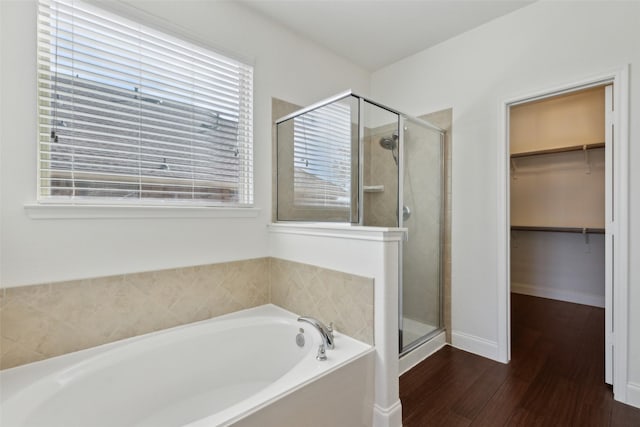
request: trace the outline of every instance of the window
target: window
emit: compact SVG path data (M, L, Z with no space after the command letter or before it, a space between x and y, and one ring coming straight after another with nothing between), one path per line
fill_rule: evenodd
M38 197L40 201L121 204L178 204L224 206L247 206L253 204L252 113L252 67L80 2L71 0L40 0L39 5L38 39L39 176L38 181Z

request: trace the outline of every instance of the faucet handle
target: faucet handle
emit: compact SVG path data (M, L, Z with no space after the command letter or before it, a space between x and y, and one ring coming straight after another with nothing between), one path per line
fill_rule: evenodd
M334 326L333 322L330 322L327 329L332 338L334 337Z

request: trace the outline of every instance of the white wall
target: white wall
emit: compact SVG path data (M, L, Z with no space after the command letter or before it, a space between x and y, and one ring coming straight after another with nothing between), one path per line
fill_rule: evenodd
M511 292L601 307L605 307L605 239L603 234L590 234L586 236L574 233L511 231Z
M496 285L498 260L497 185L500 104L509 99L584 79L631 64L630 123L630 274L629 312L630 316L629 381L640 385L640 264L632 261L640 259L640 169L632 166L640 163L640 121L636 120L640 96L640 2L538 2L376 72L372 77L372 98L415 115L453 107L452 164L452 301L453 331L475 339L486 348L498 345L497 295Z
M0 71L1 114L0 119L1 224L0 285L5 287L192 265L266 256L268 241L266 227L271 211L271 96L278 97L304 106L349 88L367 95L369 87L368 73L318 46L298 37L234 2L175 1L155 1L103 2L104 6L142 20L150 25L189 37L198 43L220 48L229 53L252 60L254 64L254 87L255 205L261 210L257 218L196 218L96 219L31 219L25 213L24 204L36 201L36 11L35 2L29 1L0 1L0 34L2 63Z

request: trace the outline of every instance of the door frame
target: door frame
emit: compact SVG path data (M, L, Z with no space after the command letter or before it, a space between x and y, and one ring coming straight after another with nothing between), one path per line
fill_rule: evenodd
M499 109L497 168L498 202L498 273L497 277L498 339L498 357L501 362L508 363L511 358L510 272L510 166L509 143L509 106L541 99L609 83L613 84L614 127L613 140L613 168L605 171L612 184L613 209L616 215L606 236L616 236L611 247L615 256L611 263L612 285L612 313L605 313L606 317L612 314L613 329L611 341L614 345L613 360L613 387L614 399L626 403L627 399L628 365L628 301L629 291L628 276L629 244L628 240L629 220L629 167L628 163L629 141L629 64L625 66L588 78L515 96L500 102Z

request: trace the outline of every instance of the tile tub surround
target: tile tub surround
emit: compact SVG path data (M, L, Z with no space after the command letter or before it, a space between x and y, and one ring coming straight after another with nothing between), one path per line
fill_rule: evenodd
M1 334L0 368L4 369L130 337L201 320L267 303L269 299L269 284L266 273L270 261L266 258L242 261L73 281L3 289L0 307L0 330Z
M334 307L328 307L337 296L347 301L360 300L360 286L346 286L362 284L359 277L296 263L285 262L286 266L270 257L249 260L73 281L0 289L0 369L5 369L126 338L197 321L272 302L271 284L274 277L289 284L282 306L292 311L312 309L303 313L324 319L334 319L339 330L367 342L361 317L351 313L362 313L344 302L336 302ZM301 273L315 281L309 282L300 279L286 280L286 275ZM373 325L373 284L369 278L371 292L370 305L369 325ZM332 296L328 299L316 297L316 289L308 288L312 282L318 285L318 294L326 293ZM283 295L284 286L276 286L278 295Z
M374 286L373 279L344 273L311 265L288 261L276 258L271 258L271 303L298 314L312 316L327 322L332 321L338 331L369 344L373 344L374 304Z

